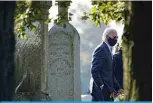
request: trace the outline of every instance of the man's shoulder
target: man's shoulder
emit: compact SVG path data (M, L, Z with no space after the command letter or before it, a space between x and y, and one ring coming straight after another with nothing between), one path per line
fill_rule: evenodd
M97 51L103 51L104 49L103 44L99 44L95 49L94 52Z
M97 54L101 53L99 54L104 54L105 53L104 50L103 44L99 44L101 45L98 45L95 49L93 53L93 55L99 53Z

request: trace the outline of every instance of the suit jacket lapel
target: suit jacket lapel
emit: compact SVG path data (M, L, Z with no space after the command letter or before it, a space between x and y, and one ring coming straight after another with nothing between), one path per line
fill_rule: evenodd
M103 43L106 53L108 56L111 62L112 62L112 54L111 54L109 49L106 43L105 42Z

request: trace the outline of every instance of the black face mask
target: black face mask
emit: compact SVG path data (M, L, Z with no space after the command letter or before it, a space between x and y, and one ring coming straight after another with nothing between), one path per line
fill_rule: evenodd
M112 39L110 36L108 39L108 42L110 46L114 46L117 42L117 40L116 39Z

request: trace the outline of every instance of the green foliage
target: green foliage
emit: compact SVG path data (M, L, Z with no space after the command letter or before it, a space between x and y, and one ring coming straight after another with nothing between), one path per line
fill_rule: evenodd
M119 22L124 21L124 3L126 2L120 1L102 1L98 0L100 1L92 1L92 4L93 6L90 12L89 16L91 20L95 23L95 25L99 27L100 25L101 20L103 23L107 25L113 20L116 20L114 21ZM87 17L86 15L81 18L83 19L87 19L88 15Z
M50 21L51 20L47 18L49 17L44 17L47 16L46 13L46 8L41 5L40 2L41 1L17 1L17 7L15 13L15 23L16 21L15 30L15 34L22 39L26 39L27 37L25 30L26 32L26 29L28 29L34 32L36 31L36 26L33 24L37 21L44 21L45 23L49 23Z
M15 34L22 39L26 39L27 37L26 30L29 29L31 31L35 32L37 29L35 25L33 24L38 21L42 21L46 24L50 23L52 19L53 18L49 19L47 14L45 13L49 13L46 11L50 8L47 7L47 8L40 3L40 1L32 1L27 0L25 1L17 1L17 7L15 13L15 23L16 21L15 28ZM57 19L54 20L54 23L58 24L64 27L65 27L65 25L60 23L63 18L67 17L66 16L66 11L61 13L60 12L57 16ZM71 1L60 1L60 3L58 3L58 5L65 8L66 9L68 9L69 4L70 6ZM69 18L64 20L67 20L66 21L66 22L71 21L71 16L74 14L69 13Z
M57 3L59 7L63 8L62 12L59 12L57 16L57 19L54 20L54 23L65 28L66 28L66 26L64 22L68 22L72 20L71 17L73 14L72 13L68 13L68 9L70 5L70 3L73 1L58 1L58 3Z
M26 32L24 32L28 29L34 32L37 30L36 26L33 24L37 21L44 21L46 25L47 24L52 20L47 17L44 16L48 16L46 13L49 8L47 8L42 5L41 5L40 1L17 1L17 7L15 13L15 23L16 21L15 28L15 32L19 38L26 39L27 37ZM92 4L93 6L89 15L89 17L85 12L84 15L82 18L84 20L88 19L90 16L90 18L98 27L100 26L100 22L103 21L106 25L113 20L116 20L117 22L124 21L123 17L124 7L124 2L122 1L92 1ZM62 22L64 21L61 20L66 20L63 22L66 22L71 21L71 16L74 14L69 13L69 18L65 18L68 16L64 15L68 12L66 11L64 12L62 12L57 15L57 19L54 20L54 23L58 24L64 27L66 26L61 23ZM72 1L62 1L58 2L58 5L65 8L65 10L67 10L71 2Z

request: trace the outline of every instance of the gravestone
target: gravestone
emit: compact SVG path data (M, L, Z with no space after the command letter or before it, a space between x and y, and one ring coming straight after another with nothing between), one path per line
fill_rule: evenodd
M72 101L74 100L81 101L81 94L80 75L80 39L79 35L77 31L70 23L66 22L60 22L66 25L65 26L65 27L57 25L54 25L49 32L48 37L48 89L47 89L52 100L55 101ZM60 12L63 12L61 11L66 9L64 8L63 10L59 5Z
M18 88L15 94L14 99L15 100L26 100L30 101L45 100L51 100L47 94L46 92L47 82L47 73L46 54L45 50L46 46L46 41L48 30L48 25L44 24L43 21L39 21L36 23L37 27L38 31L37 31L34 33L31 32L27 30L28 37L26 40L22 40L18 38L16 38L17 40L16 47L16 51L15 55L16 59L16 79L15 77L16 85L14 85ZM50 6L51 2L42 1L40 2L42 6L45 6L46 10L46 17L48 14L48 10Z

